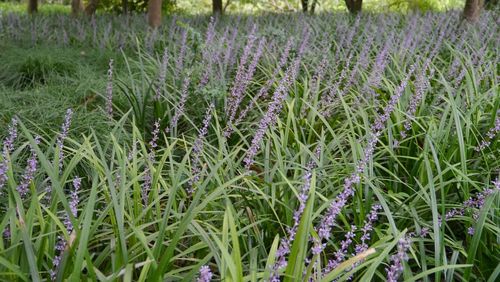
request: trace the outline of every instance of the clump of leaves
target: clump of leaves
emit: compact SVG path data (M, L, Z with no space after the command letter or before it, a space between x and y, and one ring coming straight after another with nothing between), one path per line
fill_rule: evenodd
M4 72L0 75L0 81L3 80L4 84L16 89L27 89L32 88L38 85L43 85L47 84L50 78L54 76L71 76L75 71L74 66L67 60L59 60L47 55L30 54L25 59L6 67Z

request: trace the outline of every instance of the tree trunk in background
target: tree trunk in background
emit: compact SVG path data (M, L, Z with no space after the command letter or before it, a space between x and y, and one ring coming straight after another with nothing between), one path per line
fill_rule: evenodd
M350 13L355 14L361 12L362 8L362 1L364 0L345 0L346 5Z
M465 7L464 5L463 17L469 22L475 22L478 20L483 4L483 0L466 0Z
M32 14L38 11L37 10L38 5L37 0L28 0L28 13L30 14Z
M302 10L305 14L308 10L308 0L301 0Z
M148 11L147 15L148 17L148 23L152 28L156 28L160 26L161 24L161 12L162 0L149 0L148 5Z
M85 14L89 16L90 16L94 15L96 10L98 6L99 0L90 0L86 8L85 9Z
M313 0L311 6L310 13L313 14L314 14L317 3L318 0Z
M71 12L72 16L76 16L82 12L83 8L83 6L81 0L72 0L71 3Z
M213 8L213 14L219 14L219 15L223 13L223 7L222 0L212 0Z
M127 14L128 12L128 1L126 0L122 0L122 10L123 14Z

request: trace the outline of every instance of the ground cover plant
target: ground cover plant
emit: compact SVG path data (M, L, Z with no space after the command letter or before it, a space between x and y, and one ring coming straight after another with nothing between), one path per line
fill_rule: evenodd
M498 15L485 11L476 25L460 24L459 12L402 15L365 13L356 17L340 13L315 15L281 14L211 18L207 16L172 16L158 29L146 30L141 16L106 16L74 19L56 14L31 17L15 14L0 15L0 38L6 47L25 48L0 54L9 71L0 71L2 153L0 159L0 279L8 281L117 281L346 281L497 281L499 273L499 143L500 121ZM42 110L43 105L27 105L30 95L40 95L56 106ZM30 53L31 58L11 59Z

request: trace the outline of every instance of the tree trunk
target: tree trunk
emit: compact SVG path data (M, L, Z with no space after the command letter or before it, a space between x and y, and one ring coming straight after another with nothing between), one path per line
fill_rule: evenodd
M310 13L313 14L314 14L317 3L318 0L313 0L312 4L311 5Z
M346 5L350 13L355 14L361 12L362 8L362 1L364 0L345 0Z
M308 10L308 0L301 0L302 10L305 14Z
M38 5L37 0L28 0L28 13L31 14L32 14L38 11Z
M72 16L75 16L79 15L82 11L83 10L83 6L81 0L72 0L71 3L71 12Z
M86 8L85 9L85 13L87 16L91 16L94 15L96 10L98 6L99 0L90 0Z
M213 13L214 15L219 14L219 15L223 13L223 7L222 0L212 0L213 8Z
M148 5L148 14L147 12L148 19L148 23L152 28L156 28L160 26L161 24L161 14L162 0L149 0Z
M128 1L126 0L122 0L122 10L123 14L127 14L128 12Z
M465 7L464 5L463 17L469 22L475 22L478 20L483 4L483 0L466 0Z

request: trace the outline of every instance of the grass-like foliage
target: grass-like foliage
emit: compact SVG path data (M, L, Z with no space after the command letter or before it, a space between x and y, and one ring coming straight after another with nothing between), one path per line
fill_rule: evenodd
M85 20L50 15L28 18L14 14L0 15L0 38L12 46L31 46L28 52L46 51L10 65L13 77L1 76L1 98L20 110L2 112L3 144L0 159L0 281L339 281L497 281L499 274L499 226L500 118L498 25L494 14L484 13L476 26L461 25L458 12L442 14L386 15L366 14L353 19L343 14L325 14L315 17L299 15L264 15L260 17L177 17L158 30L141 30L140 17L104 17ZM39 106L9 100L7 96L30 97L29 88L53 93L54 110L38 117L28 114ZM58 114L58 125L44 124L43 115ZM63 104L57 86L72 90ZM49 49L68 48L67 57L51 54ZM81 102L82 97L95 97L90 108Z

